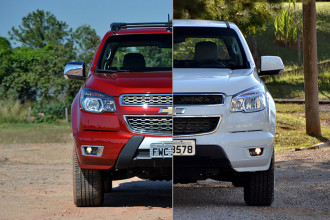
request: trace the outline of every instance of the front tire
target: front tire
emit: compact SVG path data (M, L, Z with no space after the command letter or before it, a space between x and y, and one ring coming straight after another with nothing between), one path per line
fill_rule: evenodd
M273 154L269 169L265 171L260 171L252 173L249 174L246 181L244 188L244 199L247 205L252 206L270 206L274 200L274 181L275 183L274 176L274 152Z
M73 158L73 194L74 202L77 207L100 206L103 204L104 196L102 184L102 176L100 170L86 169L81 169L79 166L75 150L74 149Z

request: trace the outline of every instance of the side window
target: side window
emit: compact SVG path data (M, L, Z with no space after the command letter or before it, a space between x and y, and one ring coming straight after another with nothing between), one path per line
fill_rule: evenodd
M226 60L230 59L230 56L227 49L226 45L222 42L221 44L217 46L217 48L219 60Z
M103 56L101 62L101 68L104 69L109 69L110 62L111 52L111 48L109 44L108 44L106 48Z
M232 45L230 46L233 48L231 48L234 55L235 60L238 65L243 65L243 61L240 48L235 38L231 38Z

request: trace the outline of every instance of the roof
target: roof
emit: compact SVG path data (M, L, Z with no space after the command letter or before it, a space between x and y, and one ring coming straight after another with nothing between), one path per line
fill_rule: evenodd
M111 31L110 31L113 35L122 34L131 34L160 33L171 33L172 31L172 21L171 23L169 19L168 22L154 22L134 23L111 23L110 25Z
M231 26L236 26L234 23L230 22L220 21L202 20L173 20L173 26L176 27L216 27L225 28L227 27L226 23L227 23Z

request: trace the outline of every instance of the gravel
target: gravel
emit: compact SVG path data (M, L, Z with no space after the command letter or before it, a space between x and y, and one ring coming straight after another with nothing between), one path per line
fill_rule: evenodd
M281 152L276 154L275 175L276 184L275 189L275 200L271 207L250 207L245 205L243 197L243 188L235 188L229 183L210 180L202 181L195 184L178 184L174 186L174 210L173 218L177 220L182 219L330 219L330 177L329 173L330 167L330 147L317 150L301 151L296 152L292 151Z

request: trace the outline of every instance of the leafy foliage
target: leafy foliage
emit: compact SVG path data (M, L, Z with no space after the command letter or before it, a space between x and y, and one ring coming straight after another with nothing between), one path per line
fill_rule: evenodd
M25 46L33 48L42 48L47 45L61 44L65 44L69 39L70 34L71 30L66 23L62 21L58 21L54 15L47 11L37 9L37 10L33 12L22 18L22 25L19 25L18 28L12 27L11 31L8 32L12 41L13 40L20 42Z
M63 71L65 66L69 61L74 60L83 61L88 64L91 63L96 49L100 41L99 37L94 29L87 25L83 25L79 27L73 32L65 22L56 20L56 16L47 11L37 10L22 18L22 24L17 28L13 27L9 34L14 42L20 42L22 45L13 49L7 39L0 37L0 98L18 100L22 103L39 101L44 106L48 103L52 102L65 104L66 106L70 105L81 85L81 82L65 80L63 76Z
M283 10L281 15L275 17L274 21L275 33L276 41L282 43L285 47L289 48L293 46L297 43L297 31L302 31L302 14L297 11L296 10L296 1L294 0L292 1L293 5L293 9L291 6L291 0L289 3L287 8Z
M60 119L63 119L65 116L65 104L58 102L51 103L47 104L41 102L37 102L33 107L33 111L35 119L33 120L36 122L57 122L59 118Z
M10 57L12 55L13 51L11 47L10 43L6 38L0 37L0 82L9 74L11 67L11 61L7 58Z
M100 38L96 33L95 29L93 29L88 25L82 25L75 30L73 34L73 40L76 46L75 45L75 50L77 54L77 59L84 62L89 65L91 62L94 56L96 49L100 42Z
M256 33L256 30L260 30L265 28L265 23L272 20L273 12L277 11L281 8L281 4L273 4L276 3L281 2L281 0L271 0L259 2L258 1L248 0L239 1L223 0L180 0L174 1L174 19L203 19L212 20L231 21L238 25L244 34L249 35L247 34Z

